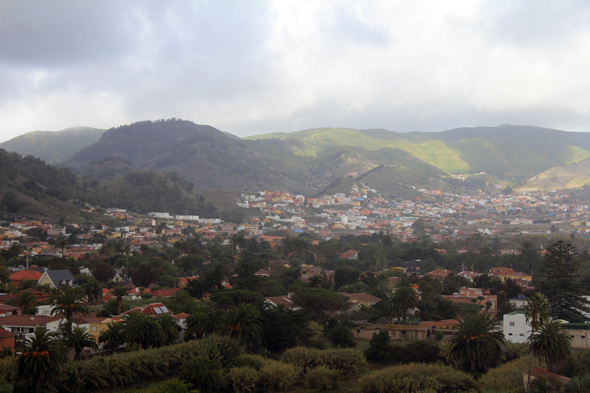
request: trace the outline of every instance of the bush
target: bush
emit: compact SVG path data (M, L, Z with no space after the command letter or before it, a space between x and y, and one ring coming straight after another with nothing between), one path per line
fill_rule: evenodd
M334 349L328 350L320 351L320 359L319 366L324 365L330 369L337 370L344 375L350 375L355 374L359 371L367 367L367 363L362 353L353 349Z
M243 392L246 387L250 387L255 385L259 381L260 377L260 373L253 368L248 366L242 367L236 367L232 368L227 372L226 377L227 381L233 386L236 392Z
M378 333L374 333L372 340L371 338L370 346L365 352L366 359L374 363L393 364L426 363L433 363L442 360L441 353L441 349L438 343L430 341L414 341L404 345L400 345L392 344L385 340L386 331L382 331Z
M514 389L518 389L523 387L523 373L529 369L529 357L522 357L518 359L504 364L496 368L490 370L479 380L480 388L483 390L510 391ZM535 359L533 359L533 366L544 367Z
M177 380L172 380L167 382L161 387L157 390L157 393L188 393L189 391L189 386L181 381Z
M568 392L575 393L583 393L590 392L590 374L579 376L574 378L570 380L566 386Z
M107 390L116 387L122 387L177 375L186 364L199 357L203 358L221 366L227 364L233 359L243 354L243 350L235 341L225 337L211 336L205 339L192 341L171 346L148 350L95 357L90 360L77 362L65 365L55 385L65 392L74 392L82 390Z
M305 376L305 386L310 389L316 389L320 391L334 390L337 386L339 374L338 370L332 370L323 365L319 367L309 371Z
M322 351L318 350L309 349L302 347L297 347L287 350L281 357L281 361L285 363L293 365L301 369L303 373L307 372L307 371L318 367L322 365L319 354Z
M260 381L271 389L271 391L283 391L293 385L300 376L300 370L295 366L274 361L270 361L260 368Z
M265 364L269 362L269 360L259 355L254 355L247 354L240 356L235 359L227 365L231 368L236 367L241 367L248 366L253 368L259 371Z
M325 366L330 369L339 370L341 374L349 375L354 374L368 365L361 352L351 349L341 349L319 350L309 349L301 347L296 347L286 351L280 359L285 363L293 365L301 369L304 373L321 366Z
M343 325L338 325L327 332L326 336L331 342L334 347L341 348L354 348L356 345L356 341L355 341L351 330L349 326Z
M444 366L421 364L410 364L408 365L390 367L370 375L365 376L359 379L359 383L363 393L387 393L394 392L398 393L423 392L454 392L459 393L477 389L477 383L471 376L450 367Z
M5 380L0 379L0 393L12 393L13 391L13 384Z
M525 356L529 355L529 345L524 343L520 344L507 342L505 344L504 352L502 358L502 363L513 361Z

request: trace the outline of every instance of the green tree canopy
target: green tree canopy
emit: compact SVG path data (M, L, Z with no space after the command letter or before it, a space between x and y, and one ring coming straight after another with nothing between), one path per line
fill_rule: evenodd
M582 289L579 279L581 268L580 261L576 254L575 247L571 244L560 240L549 247L541 266L541 270L537 282L535 286L538 291L544 294L550 304L551 310L550 314L555 318L566 320L570 322L581 322L589 320L583 313L590 311L587 300L582 295Z

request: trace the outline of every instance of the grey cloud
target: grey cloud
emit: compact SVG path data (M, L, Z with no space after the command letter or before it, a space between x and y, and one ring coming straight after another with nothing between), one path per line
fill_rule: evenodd
M88 1L31 1L9 0L0 3L0 19L2 23L0 30L0 62L39 67L56 67L69 64L89 62L100 63L123 55L135 45L135 33L137 33L137 24L132 12L124 6L124 2L102 1L98 2Z

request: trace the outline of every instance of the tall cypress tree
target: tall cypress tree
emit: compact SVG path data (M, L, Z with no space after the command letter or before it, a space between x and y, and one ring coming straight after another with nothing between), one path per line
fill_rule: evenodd
M581 296L582 291L579 280L580 274L580 261L577 257L575 247L571 244L560 240L549 247L543 261L536 289L544 295L550 304L552 316L572 322L581 322L589 320L583 313L590 311L589 302Z

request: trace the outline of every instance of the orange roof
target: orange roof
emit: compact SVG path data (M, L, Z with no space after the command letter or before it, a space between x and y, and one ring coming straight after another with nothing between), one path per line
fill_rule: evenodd
M18 271L13 273L9 276L11 280L16 281L21 281L26 279L29 280L33 280L38 281L41 277L43 275L41 272L34 270L21 270L23 271Z
M542 376L554 379L556 380L563 385L567 384L567 383L572 379L558 374L553 373L543 369L533 366L531 369L530 375L533 377L540 377ZM523 373L526 375L528 374L528 370L527 370Z

